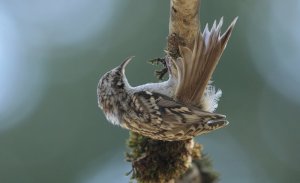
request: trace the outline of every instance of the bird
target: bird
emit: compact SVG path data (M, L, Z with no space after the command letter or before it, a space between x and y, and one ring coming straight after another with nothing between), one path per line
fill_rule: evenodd
M97 91L98 105L103 111L107 120L113 124L137 133L155 140L170 141L176 141L187 140L192 138L215 130L224 127L229 124L225 115L219 114L214 112L218 105L218 101L222 94L221 90L216 90L212 84L211 77L224 50L238 18L235 18L225 32L221 35L221 29L223 22L223 17L217 25L215 20L210 30L207 23L203 31L199 31L195 37L194 44L192 49L179 45L180 58L174 59L167 54L164 60L168 69L169 77L166 81L154 83L148 83L134 87L129 84L125 74L125 68L134 57L127 57L120 65L104 74L100 79L98 84Z

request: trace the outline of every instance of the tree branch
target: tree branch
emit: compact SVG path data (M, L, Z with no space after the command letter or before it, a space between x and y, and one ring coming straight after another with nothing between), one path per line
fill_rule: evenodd
M169 29L168 44L168 50L170 53L172 57L177 58L179 55L178 45L186 46L190 48L192 48L193 43L196 36L200 28L199 12L200 0L171 0L170 9Z
M207 156L203 156L202 151L202 145L195 143L194 139L182 141L161 141L142 136L136 133L130 132L130 137L128 141L128 145L131 149L131 153L127 153L127 160L132 163L133 171L131 178L143 183L213 183L218 179L218 175L212 168L210 161ZM192 49L194 44L194 41L198 34L200 29L199 10L200 0L171 0L169 26L169 32L167 44L167 50L168 54L174 60L183 55L180 55L179 46L183 46ZM160 71L160 75L164 73Z

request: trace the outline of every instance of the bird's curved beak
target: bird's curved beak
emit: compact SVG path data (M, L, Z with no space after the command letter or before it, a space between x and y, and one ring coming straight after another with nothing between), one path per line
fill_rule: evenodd
M122 72L123 75L125 72L125 68L132 59L134 56L129 56L131 57L126 58L123 62L119 67Z

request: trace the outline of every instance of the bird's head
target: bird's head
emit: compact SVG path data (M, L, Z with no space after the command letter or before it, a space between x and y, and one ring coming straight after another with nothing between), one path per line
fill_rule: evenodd
M128 57L130 58L125 59L122 64L121 64L117 67L109 71L102 76L99 81L97 89L98 103L100 108L103 109L103 105L109 105L105 103L112 102L114 101L109 101L109 100L113 100L114 96L119 94L123 92L125 85L128 85L127 80L125 74L125 68L127 64L131 61L133 57Z

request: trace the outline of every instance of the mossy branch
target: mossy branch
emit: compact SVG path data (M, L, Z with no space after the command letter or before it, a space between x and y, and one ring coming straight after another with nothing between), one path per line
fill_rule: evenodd
M202 155L202 146L199 144L194 142L194 139L183 141L175 141L171 142L167 141L160 141L151 139L132 132L130 132L130 136L128 142L128 146L131 150L131 152L126 154L127 160L132 163L133 170L131 178L136 180L141 183L212 183L216 181L218 176L211 166L209 159L205 156ZM170 12L169 31L167 46L167 50L170 56L175 59L180 57L179 49L179 45L191 48L194 40L200 28L199 12L200 0L171 0Z
M132 152L127 154L127 160L132 163L133 167L133 171L132 178L136 179L140 182L168 182L174 179L174 178L178 178L187 171L190 165L192 158L199 158L200 146L194 147L193 140L179 141L172 141L174 142L154 140L147 137L144 137L138 134L131 132L130 137L128 142L128 146L132 149Z

